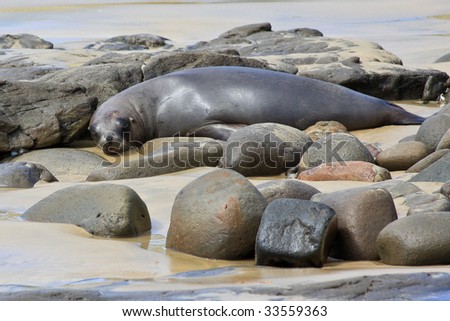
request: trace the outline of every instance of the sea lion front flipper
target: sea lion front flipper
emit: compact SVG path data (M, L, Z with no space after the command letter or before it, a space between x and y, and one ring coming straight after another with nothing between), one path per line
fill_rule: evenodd
M219 140L227 140L229 136L233 133L238 129L248 125L240 124L228 124L217 123L205 125L189 132L186 136L208 137L213 138Z

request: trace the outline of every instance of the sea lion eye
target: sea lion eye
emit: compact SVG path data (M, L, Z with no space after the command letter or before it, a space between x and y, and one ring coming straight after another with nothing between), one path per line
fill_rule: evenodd
M117 124L122 128L124 129L128 127L129 125L128 121L124 118L118 118L117 120Z

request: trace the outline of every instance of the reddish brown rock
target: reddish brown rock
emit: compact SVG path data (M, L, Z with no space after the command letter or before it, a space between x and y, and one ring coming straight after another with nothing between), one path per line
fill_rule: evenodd
M377 182L386 180L391 178L390 172L386 169L376 165L367 162L357 161L349 161L351 162L340 163L336 162L328 164L323 164L317 167L304 171L299 174L298 179L310 181L328 181L335 180L339 181L343 180L350 181L356 181Z

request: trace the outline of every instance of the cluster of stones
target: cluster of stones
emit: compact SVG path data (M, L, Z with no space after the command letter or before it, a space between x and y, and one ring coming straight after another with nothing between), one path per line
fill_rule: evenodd
M386 99L416 99L433 100L446 91L448 74L435 70L420 70L404 67L398 57L384 50L377 44L327 38L315 29L302 28L284 31L273 31L269 22L235 28L222 34L216 39L179 49L166 38L149 34L126 35L111 38L88 47L92 52L100 52L101 56L81 66L65 69L60 66L48 66L24 59L11 58L3 60L0 65L0 155L22 149L34 149L69 143L75 140L86 132L89 120L96 107L110 97L127 88L148 79L183 69L212 66L242 66L275 70L306 76L340 84L371 95ZM0 39L0 49L29 48L50 50L54 45L33 35L2 35ZM360 44L371 50L366 59L357 57ZM138 50L130 54L120 54L121 50ZM71 55L70 51L57 51L61 55Z
M448 207L449 199L442 194L427 194L411 183L395 180L377 183L364 187L349 189L323 195L315 188L297 180L275 180L255 187L243 176L231 170L220 169L198 178L183 188L178 194L174 202L166 246L171 249L202 257L214 259L233 260L255 257L257 265L264 265L288 267L320 267L331 258L338 260L380 260L386 264L407 265L449 264L450 240L447 231L450 218L450 207L444 212L420 208L424 204L431 204L437 199L445 199ZM393 201L402 197L410 208L407 216L399 218ZM441 188L442 193L448 193L449 187L449 182Z

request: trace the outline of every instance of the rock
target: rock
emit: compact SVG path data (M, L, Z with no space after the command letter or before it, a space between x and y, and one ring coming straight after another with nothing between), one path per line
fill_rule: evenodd
M84 87L87 95L97 99L99 105L109 98L126 89L143 81L142 63L135 62L129 63L116 63L97 65L82 66L63 70L52 73L39 79L39 81L57 83L61 86L67 84L73 84Z
M0 153L5 153L23 148L27 149L42 148L58 144L70 143L83 133L87 128L91 116L97 104L97 99L86 94L86 89L80 85L43 82L0 82L0 117L5 120L11 125L5 134L0 128ZM17 128L10 132L11 126Z
M435 61L434 63L439 63L450 62L450 53L449 53L447 54L446 54L442 56L436 60Z
M444 149L449 149L450 147L450 128L449 128L442 137L439 142L436 148L436 151Z
M391 179L390 172L386 169L367 162L355 161L347 161L349 162L341 163L335 162L328 164L323 164L313 168L303 171L299 175L297 179L309 181L353 181L378 182Z
M448 198L450 198L450 181L446 181L448 182L444 183L439 192L443 195Z
M368 149L374 159L382 152L382 150L378 145L377 143L371 143L363 142L364 146Z
M21 155L11 160L13 162L32 162L41 164L47 168L51 172L58 177L65 175L88 175L95 169L99 167L111 165L112 164L101 157L93 153L86 151L69 148L53 148L51 149L45 149L32 151Z
M144 80L146 80L180 70L213 66L236 66L257 68L266 69L271 69L267 63L254 59L241 57L238 55L231 55L214 52L208 52L179 52L163 53L154 56L143 66Z
M445 83L433 76L429 76L425 84L422 99L424 102L435 101L441 94L445 93L446 89L446 87Z
M337 226L338 222L334 210L325 205L305 200L287 199L277 199L270 203L267 207L262 217L256 240L256 265L262 265L292 267L322 267L326 261L333 242L336 235Z
M389 192L383 189L369 189L364 187L362 188L356 188L335 192L321 197L320 202L329 206L335 210L338 220L338 229L336 239L330 254L333 258L348 260L376 260L379 258L376 243L377 237L381 230L393 221L397 219L397 212L392 198Z
M450 180L450 172L449 168L450 160L450 153L447 153L435 162L417 174L408 181L413 182L421 182L425 181L434 182L445 182Z
M219 38L224 38L226 39L238 37L239 38L243 37L247 37L251 35L256 33L272 31L272 27L270 23L266 22L263 23L251 24L237 27L230 30L220 35Z
M277 199L284 198L297 199L306 200L310 200L312 196L321 192L314 187L294 179L284 179L280 180L274 180L261 184L255 186L259 190L266 200L269 203Z
M0 164L0 187L13 188L31 188L39 181L53 182L57 180L45 167L39 164L30 163L24 162L19 162L17 163L8 163Z
M144 65L153 55L153 54L146 52L137 52L126 54L113 52L109 52L104 54L99 57L93 59L83 64L83 66L101 65L118 64L130 64L135 63L140 65Z
M385 189L390 193L393 199L400 197L402 197L419 192L423 192L419 187L411 183L400 180L388 180L382 182L376 183L367 187L370 188Z
M146 50L154 48L163 47L168 45L168 39L160 36L149 34L136 34L132 35L123 35L110 38L92 45L88 46L89 49L96 49L106 51L136 50Z
M236 130L227 140L222 163L223 168L232 169L246 176L277 175L298 164L302 155L312 142L310 138L303 132L295 128L281 124L269 123L261 123L247 126Z
M99 184L97 185L79 185L65 188L55 192L37 203L25 212L22 217L27 220L39 222L70 223L82 227L90 233L94 235L108 237L127 237L136 236L150 230L151 226L150 217L146 205L135 191L126 186L111 184Z
M450 201L444 195L436 193L437 194L428 194L422 191L408 195L405 199L405 205L409 207L407 214L407 216L414 215L421 213L441 212L450 211Z
M315 124L316 125L311 126L304 130L304 131L314 142L326 136L327 133L335 133L342 132L346 133L348 132L346 127L340 123L336 121L320 121Z
M436 70L423 70L404 67L400 58L386 51L378 44L367 42L328 38L324 37L320 31L312 29L297 29L285 31L272 31L269 23L260 24L235 28L208 42L202 42L188 48L188 50L214 51L235 50L243 57L252 58L267 62L271 66L291 72L297 70L296 74L339 84L370 95L390 100L421 99L423 95L425 85L429 77L433 76L439 83L445 83L449 77L446 73Z
M197 167L205 166L214 167L218 165L223 154L223 146L224 142L214 140L210 139L202 142L198 141L176 142L171 145L165 144L153 151L148 155L144 155L138 159L115 164L112 166L105 166L94 169L85 180L90 181L101 181L149 177L172 173ZM152 148L148 144L142 149ZM168 142L174 138L167 138L165 142ZM175 137L179 140L181 137ZM187 138L191 140L194 138Z
M442 150L437 150L421 160L406 170L407 173L416 173L420 172L428 167L437 161L449 152L450 152L450 149L440 149Z
M326 137L319 139L317 142L313 143L303 155L301 159L300 166L303 168L309 168L318 166L325 163L337 162L342 163L349 161L360 161L374 163L374 158L367 148L354 136L348 133L335 133L331 134L327 134Z
M383 151L378 155L376 159L376 163L380 166L392 171L402 170L406 170L419 161L426 157L428 154L425 144L416 141L407 142L399 143Z
M377 246L382 262L386 264L395 265L442 265L450 263L450 236L448 232L450 224L450 212L441 212L437 213L423 213L402 218L388 225L382 230L377 239Z
M267 205L266 201L259 191L243 176L234 171L221 169L202 176L185 186L177 195L173 205L170 224L165 247L198 256L214 259L225 259L230 260L247 258L254 254L256 237L262 215Z
M53 49L53 44L45 40L34 35L28 34L23 34L13 35L8 34L0 36L0 49L9 49L11 48L16 49L20 48L33 49Z
M440 141L444 135L450 127L450 105L445 106L439 112L429 117L423 122L418 131L416 135L416 141L423 142L426 146L429 154L435 151Z

